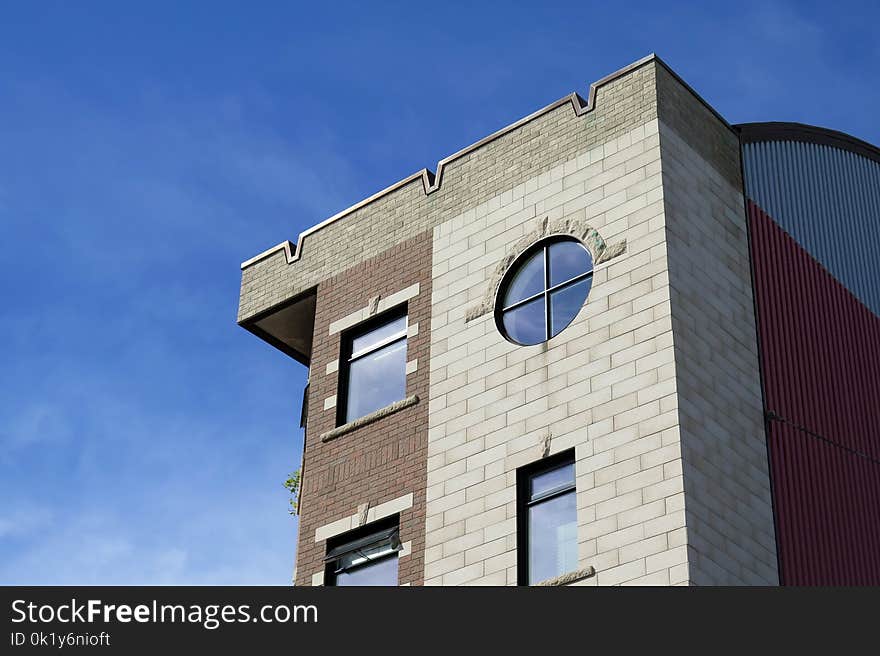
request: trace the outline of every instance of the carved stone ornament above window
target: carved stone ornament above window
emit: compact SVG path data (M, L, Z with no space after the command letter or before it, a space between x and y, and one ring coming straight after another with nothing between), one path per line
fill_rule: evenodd
M626 252L626 239L609 246L598 232L584 221L576 219L559 219L551 222L547 216L538 222L535 229L523 237L509 248L506 255L498 262L491 276L484 296L480 303L467 309L465 316L466 323L493 312L495 299L501 281L508 269L517 257L537 241L558 235L563 236L568 235L582 242L592 255L594 266L600 265Z

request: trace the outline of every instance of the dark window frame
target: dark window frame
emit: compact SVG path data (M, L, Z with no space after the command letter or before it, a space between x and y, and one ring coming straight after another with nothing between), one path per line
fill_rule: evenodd
M576 473L571 484L555 488L540 495L536 499L531 499L530 486L531 480L535 477L558 468L575 463L575 449L568 450L546 457L540 460L518 468L516 476L517 558L517 585L522 586L532 585L529 581L529 511L531 507L572 492L577 493Z
M336 428L356 419L347 420L350 368L351 364L376 351L401 341L406 341L408 350L408 331L409 325L408 304L404 303L359 323L343 332L340 339L340 352L337 391L336 418L335 424ZM403 331L383 340L377 344L356 353L352 353L352 349L354 340L367 334L390 322L400 319L406 317L406 325ZM404 390L406 387L406 372L404 366Z
M494 307L494 317L498 330L507 341L519 345L529 346L537 344L524 344L513 339L504 327L503 318L506 313L543 297L544 309L544 339L541 343L548 341L563 331L571 322L555 334L551 334L551 294L593 278L596 266L593 255L582 241L570 235L552 235L537 241L515 258L503 276L497 292ZM550 248L553 244L566 241L575 243L581 246L589 256L591 265L590 270L555 285L550 284ZM505 306L501 303L521 267L539 250L543 251L544 278L542 291L536 293Z
M301 406L300 427L305 430L307 426L308 415L309 397L309 381L307 380L306 384L303 390L302 402Z
M339 558L357 549L345 550L347 546L358 542L371 536L388 532L389 538L396 539L396 547L392 541L393 551L352 568L346 571L356 571L366 566L394 558L399 561L402 545L400 538L400 515L397 513L330 538L326 541L324 580L324 585L335 587L337 574L341 571L337 566ZM360 545L362 549L375 544L383 543L384 539L379 539L374 542ZM339 553L332 555L335 550Z

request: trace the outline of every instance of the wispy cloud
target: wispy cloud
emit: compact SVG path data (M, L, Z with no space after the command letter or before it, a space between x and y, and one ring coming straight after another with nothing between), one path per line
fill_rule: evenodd
M9 265L23 274L0 283L9 301L3 306L0 338L13 354L0 377L0 496L5 500L0 522L0 582L39 584L156 583L231 584L288 582L293 563L295 524L287 514L283 479L299 462L294 403L305 373L234 326L239 261L267 245L254 234L295 237L297 215L322 214L345 201L345 168L330 150L307 164L312 151L250 123L224 101L181 102L160 98L128 115L97 106L62 88L27 83L18 98L47 126L39 136L19 128L25 116L6 117L0 136L12 158L0 162L0 178L14 181L2 200L18 243ZM335 175L321 175L321 160Z
M224 415L222 427L200 413L163 412L158 408L106 395L100 403L75 420L83 426L75 436L75 449L63 448L66 466L63 478L43 478L31 492L6 487L3 495L10 507L0 518L0 582L39 584L105 583L120 584L203 584L286 583L293 564L295 523L287 516L282 481L295 462L292 431L270 418L261 424L276 433L273 439L243 421ZM26 467L35 459L46 464L46 445L32 441L7 458L5 468ZM61 419L70 409L58 408Z
M32 448L56 448L71 437L71 431L54 405L44 400L34 400L27 403L11 416L7 416L4 425L0 426L0 461L9 460L17 450Z
M32 504L23 504L18 507L9 507L0 512L0 539L6 540L28 538L38 533L51 530L54 514L50 509L33 506Z
M14 553L0 563L0 579L6 584L49 585L229 585L254 584L276 585L289 583L292 570L292 531L285 536L287 545L252 535L228 534L222 521L212 527L197 521L198 526L181 532L175 527L154 528L151 532L138 527L138 518L85 511L54 527L44 524L40 525L40 535L31 537L28 548ZM243 532L251 530L261 522L271 522L271 518L259 513L256 518L244 527ZM0 534L0 538L7 539L10 534Z

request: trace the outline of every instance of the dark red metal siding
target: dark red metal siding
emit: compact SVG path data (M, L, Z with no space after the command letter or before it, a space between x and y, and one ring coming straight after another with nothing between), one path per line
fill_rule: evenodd
M750 201L749 216L766 410L779 417L768 422L769 452L781 583L789 585L846 584L880 584L880 370L880 319L833 277L765 213Z

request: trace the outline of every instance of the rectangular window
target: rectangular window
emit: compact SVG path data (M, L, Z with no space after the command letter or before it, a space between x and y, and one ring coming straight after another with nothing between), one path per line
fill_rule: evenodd
M326 558L325 585L332 586L398 586L398 555L401 548L399 537L399 518L396 516L390 520L375 523L348 533L328 542L328 550Z
M568 451L519 469L517 473L518 525L518 577L520 585L532 585L577 569L577 525L574 451Z
M407 334L407 316L405 311L383 316L356 328L343 336L339 396L343 401L338 406L337 424L344 424L371 413L405 397Z

